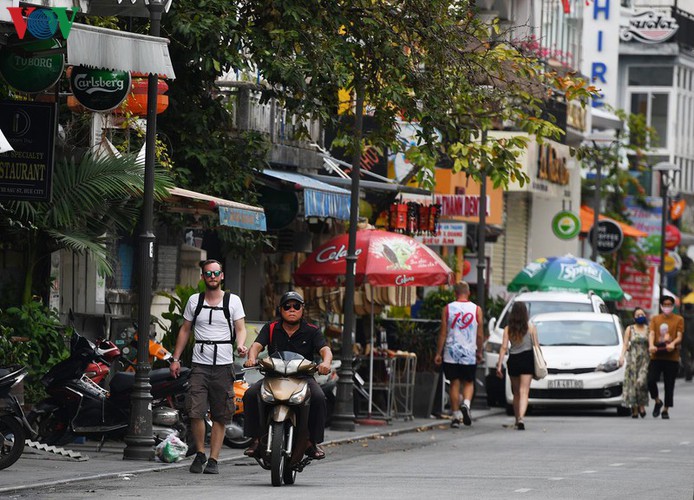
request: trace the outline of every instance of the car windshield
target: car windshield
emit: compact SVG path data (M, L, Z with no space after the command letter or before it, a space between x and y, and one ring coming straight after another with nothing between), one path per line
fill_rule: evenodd
M593 305L590 303L564 302L554 301L532 301L530 302L525 302L530 317L540 314L558 312L593 312ZM506 327L508 322L508 318L510 314L510 308L509 308L501 321L499 326L502 328Z
M618 333L613 323L581 320L563 320L561 321L543 321L535 322L538 334L539 341L542 346L613 346L619 344Z

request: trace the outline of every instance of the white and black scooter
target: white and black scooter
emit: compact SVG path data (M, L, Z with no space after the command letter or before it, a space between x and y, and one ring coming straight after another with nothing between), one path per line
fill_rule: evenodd
M264 377L260 393L264 405L261 405L261 421L266 423L267 432L261 439L255 459L265 469L271 471L271 485L294 484L297 473L302 471L313 459L304 456L309 445L308 422L310 395L307 378L315 373L318 365L293 352L279 351L259 361L258 367Z

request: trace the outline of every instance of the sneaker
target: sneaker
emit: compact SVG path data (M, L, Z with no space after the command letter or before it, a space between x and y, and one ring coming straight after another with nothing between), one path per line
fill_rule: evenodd
M525 430L525 426L523 421L520 421L515 424L516 430Z
M189 471L192 473L202 473L205 465L207 461L205 454L198 451L190 467Z
M470 426L472 422L471 417L470 409L466 406L462 404L461 408L463 419L463 424L466 426Z
M657 400L654 407L652 414L654 418L656 418L660 415L661 411L661 409L663 406L663 402L659 400Z
M207 462L207 464L203 472L205 474L219 474L218 465L217 460L210 458Z
M663 411L661 414L661 418L664 419L669 419L669 413L667 411Z
M460 428L460 420L456 418L454 418L451 423L451 428Z

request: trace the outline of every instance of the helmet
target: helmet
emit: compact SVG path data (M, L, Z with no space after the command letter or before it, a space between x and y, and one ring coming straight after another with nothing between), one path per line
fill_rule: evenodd
M300 304L304 304L304 300L303 298L298 292L294 291L289 291L285 293L284 293L281 298L279 304L281 306L282 306L286 303L292 300L299 302Z

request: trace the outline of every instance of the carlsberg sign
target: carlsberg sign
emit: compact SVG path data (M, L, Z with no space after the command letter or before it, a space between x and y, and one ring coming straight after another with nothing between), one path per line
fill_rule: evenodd
M130 73L121 71L100 70L80 66L71 68L70 81L73 94L77 101L87 109L98 112L103 112L111 110L119 106L130 92L131 82Z

